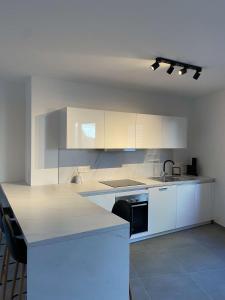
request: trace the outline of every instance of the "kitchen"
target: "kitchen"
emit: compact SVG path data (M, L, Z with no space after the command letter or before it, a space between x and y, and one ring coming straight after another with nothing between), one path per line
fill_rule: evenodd
M43 7L33 4L22 11L16 3L14 8L16 17L10 27L3 27L12 44L11 50L18 48L17 56L10 55L11 63L7 60L9 44L4 42L2 57L3 63L0 84L0 114L1 126L0 171L3 238L1 248L1 296L3 300L19 295L19 299L129 299L211 299L225 299L225 276L224 254L225 247L224 184L223 151L224 111L223 70L202 45L207 42L207 36L202 36L195 49L191 44L191 36L198 36L188 18L180 25L189 30L186 38L179 34L171 36L170 42L161 36L157 45L158 35L153 29L159 22L151 11L149 16L147 2L137 13L137 4L132 3L127 11L124 6L119 10L115 3L98 5L106 10L95 11L93 3L69 3L56 6L49 0L43 24L39 23L37 15L43 12ZM174 25L184 6L190 13L197 4L192 1L188 4L176 2L175 10L168 4L153 1L155 10L161 10L165 18L158 30L163 35L165 24L169 24L167 33L175 31ZM22 239L24 244L23 262L14 256L6 233L11 221L21 233L14 238ZM128 51L128 44L138 27L142 32L143 51L149 52L147 59L140 49L139 58L131 54L139 44L138 40L133 40L133 50ZM205 25L205 13L215 20L215 24L207 24L208 28L218 29L217 18L224 5L216 8L208 2L208 9L198 16ZM152 27L139 25L132 21L129 14L135 13L136 17ZM24 43L21 47L8 28L13 28ZM109 18L105 23L105 29L112 30L108 36L101 26L103 14ZM6 3L3 10L5 16L11 16L12 10ZM67 13L59 16L66 22L61 24L56 16L63 8ZM24 19L25 33L20 32L20 21ZM145 47L146 33L150 30L150 37ZM33 22L32 30L28 29L31 15ZM86 40L78 37L88 35L92 37ZM210 47L221 53L212 42ZM47 24L52 36L42 25ZM72 32L68 31L70 24L74 24ZM3 18L2 24L8 24L8 19ZM64 32L60 39L56 32ZM208 30L211 39L216 36ZM74 34L75 26L80 34ZM200 55L204 49L206 57ZM153 42L158 46L154 51ZM98 37L100 31L104 39ZM124 34L128 37L125 43Z

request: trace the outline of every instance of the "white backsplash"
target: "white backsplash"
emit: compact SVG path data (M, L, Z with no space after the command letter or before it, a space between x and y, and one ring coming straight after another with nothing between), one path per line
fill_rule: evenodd
M59 183L70 183L75 175L79 174L83 183L91 181L96 181L128 178L149 177L160 176L162 168L162 164L165 159L172 159L172 150L138 150L133 152L121 151L107 151L109 152L93 150L92 151L84 150L74 150L61 153L60 156Z
M153 163L134 164L124 165L120 166L122 167L116 168L95 169L91 169L87 172L80 172L78 167L61 167L59 170L59 183L70 183L73 177L79 173L82 179L83 183L94 180L97 181L117 179L127 178L150 177L156 176L160 176L161 169L162 167L160 162L155 162Z

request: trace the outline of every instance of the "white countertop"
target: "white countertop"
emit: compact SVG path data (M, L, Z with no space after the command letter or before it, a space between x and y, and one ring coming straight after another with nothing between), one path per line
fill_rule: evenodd
M78 194L74 184L65 185L31 186L20 184L1 184L5 194L25 237L28 246L34 246L41 243L48 243L65 239L78 238L84 235L89 235L108 230L113 230L123 226L130 226L127 222L94 204Z
M27 244L31 246L42 243L49 243L58 240L76 238L86 235L94 234L98 231L114 230L119 226L128 226L128 223L100 207L92 203L83 196L95 194L112 193L126 191L135 190L160 186L184 184L213 182L215 179L203 177L196 177L196 179L189 181L167 182L161 182L150 179L142 178L130 178L141 182L145 185L134 186L121 188L113 188L98 182L93 181L83 184L67 184L40 186L28 186L24 184L14 184L6 183L1 185L9 203L12 208L24 234Z
M144 184L142 185L133 186L114 188L98 182L91 181L84 184L73 184L74 186L73 188L75 192L76 192L84 196L92 195L96 194L113 193L124 191L135 190L146 188L158 187L163 186L177 185L181 185L193 183L197 184L202 183L208 183L213 182L216 180L213 178L207 177L203 177L197 176L199 177L195 177L195 179L191 180L177 181L167 182L162 182L154 180L151 178L144 178L140 177L136 178L128 178L130 179L141 182ZM189 176L189 178L193 179L193 176ZM181 176L183 177L187 177L188 179L188 176Z

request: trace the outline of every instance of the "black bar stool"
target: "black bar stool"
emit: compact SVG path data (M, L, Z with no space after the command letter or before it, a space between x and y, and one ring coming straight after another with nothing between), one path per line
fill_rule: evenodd
M11 217L9 218L14 218L14 215L12 209L9 207L3 207L1 203L0 204L0 245L2 246L6 245L5 244L3 240L4 234L4 230L3 226L2 219L5 213L6 214L7 214Z
M6 260L8 253L8 248L4 241L4 235L5 237L4 230L3 221L2 221L5 214L10 215L8 216L12 219L14 219L14 215L12 209L9 207L3 207L0 203L0 229L1 235L0 233L1 239L1 247L4 247L4 253L1 268L0 280L0 284L1 286L2 282L6 266ZM10 261L9 264L13 264L16 262ZM8 282L12 281L13 280L8 280Z
M18 225L15 220L11 220L9 216L5 214L2 220L5 234L6 243L8 247L8 253L6 257L6 271L4 274L3 288L2 295L2 300L6 300L7 279L8 273L8 268L9 256L11 255L14 260L16 261L16 265L14 275L13 283L11 293L11 299L12 299L16 296L14 295L16 284L18 271L21 264L22 266L20 280L19 296L19 300L21 300L23 295L23 288L27 262L27 249L25 241L20 229Z

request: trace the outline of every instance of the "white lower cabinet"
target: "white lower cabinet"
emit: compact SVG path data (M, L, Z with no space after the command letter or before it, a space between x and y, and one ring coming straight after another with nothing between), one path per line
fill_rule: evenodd
M101 194L103 195L98 195L88 196L87 198L92 202L111 212L114 204L115 204L115 194Z
M196 224L209 221L213 219L212 208L212 183L204 183L202 184L189 184L181 185L177 186L177 222L176 226L177 228Z
M198 184L188 184L173 186L169 186L150 188L149 191L149 213L148 217L149 229L149 234L156 234L162 232L196 224L211 221L213 217L212 201L213 183L206 183Z
M176 226L177 228L191 225L195 223L196 222L195 201L195 190L196 184L187 184L183 185L178 185L177 188L177 221Z
M149 210L148 219L149 233L154 234L170 230L175 229L176 225L176 194L177 196L176 190L176 186L167 186L163 187L155 187L149 189Z
M209 221L213 219L213 205L212 201L213 197L213 184L211 183L207 183L203 184L198 184L196 185L195 194L195 200L196 206L195 204L196 212L196 216L198 223L205 222Z
M157 187L149 188L148 220L148 233L144 233L134 236L137 237L141 237L150 234L150 235L160 233L179 228L209 221L213 219L213 211L212 207L213 195L213 183L204 183L200 184L192 183L188 184ZM145 190L140 190L136 191L129 191L124 192L95 195L91 195L86 197L92 202L111 212L114 204L116 196L121 196L138 194L147 192Z

